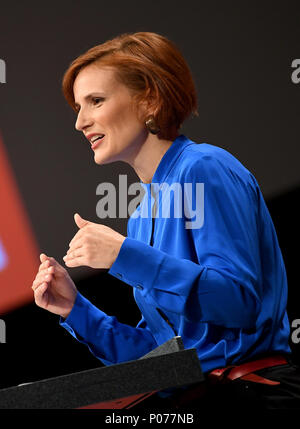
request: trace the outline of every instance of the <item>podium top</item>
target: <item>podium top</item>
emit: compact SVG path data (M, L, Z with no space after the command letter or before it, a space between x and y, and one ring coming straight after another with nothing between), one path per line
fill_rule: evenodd
M85 407L91 404L110 401L120 398L182 386L200 382L204 380L197 353L195 349L184 350L182 342L180 337L175 337L169 341L138 360L123 363L89 370L18 386L0 390L0 408L19 409L35 409L39 408L48 409L52 408L59 409L66 408L71 409Z
M176 336L156 348L140 358L141 359L142 359L155 356L163 355L165 354L174 352L184 350L184 347L181 336Z

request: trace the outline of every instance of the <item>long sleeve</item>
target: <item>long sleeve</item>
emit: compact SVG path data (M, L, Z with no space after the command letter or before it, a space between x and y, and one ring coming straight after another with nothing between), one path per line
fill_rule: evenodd
M146 321L142 318L137 327L134 327L118 322L117 317L109 316L96 307L78 292L75 303L72 310L66 319L60 319L60 325L64 327L70 334L80 342L88 346L93 355L102 361L105 365L109 365L137 359L150 351L157 346L153 336L147 327Z
M192 347L196 349L204 372L223 366L238 363L261 353L271 352L290 353L289 340L289 323L286 311L287 297L287 278L283 260L274 226L260 190L255 178L238 160L225 150L208 144L196 144L184 136L178 136L160 161L150 184L143 184L147 193L129 219L127 228L128 234L109 273L132 287L135 300L142 314L142 319L136 328L121 324L113 317L107 316L79 294L74 307L64 325L80 341L85 342L93 353L107 364L138 358L175 335L180 335L186 348ZM169 203L171 211L165 217L164 210Z
M206 156L205 161L201 160L192 164L186 172L184 179L184 183L204 183L204 221L202 227L186 230L176 235L175 227L173 235L168 237L169 242L175 241L174 248L179 249L185 246L186 235L194 247L195 256L193 261L165 252L162 246L158 249L138 240L128 237L124 242L117 258L109 272L140 291L139 292L150 306L155 302L160 309L184 317L188 320L198 322L208 322L222 327L252 329L256 327L263 296L260 254L260 245L261 233L260 229L261 215L268 224L270 229L267 246L270 250L275 249L270 258L277 257L276 236L265 205L259 214L262 196L253 176L245 169L242 176L211 157ZM141 262L136 264L137 258Z

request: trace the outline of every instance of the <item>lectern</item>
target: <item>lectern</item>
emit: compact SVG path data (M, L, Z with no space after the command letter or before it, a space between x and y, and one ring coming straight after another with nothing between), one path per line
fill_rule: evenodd
M133 407L154 393L168 389L189 385L202 382L204 378L198 357L195 349L184 349L181 337L175 337L138 360L107 366L25 384L0 390L0 409L76 409L81 408L126 409Z

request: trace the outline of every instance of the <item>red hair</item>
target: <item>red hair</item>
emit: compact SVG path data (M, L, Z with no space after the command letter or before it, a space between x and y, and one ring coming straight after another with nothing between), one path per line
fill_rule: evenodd
M149 116L153 115L160 130L160 137L169 138L171 132L179 129L181 125L191 114L198 115L197 108L197 93L189 67L177 47L166 38L158 34L149 32L139 32L132 34L123 34L100 45L93 47L72 62L64 75L62 86L64 96L73 109L76 110L73 89L74 82L79 72L85 67L93 63L114 68L116 73L116 77L133 92L137 102L146 101L148 105ZM142 118L143 122L147 118Z

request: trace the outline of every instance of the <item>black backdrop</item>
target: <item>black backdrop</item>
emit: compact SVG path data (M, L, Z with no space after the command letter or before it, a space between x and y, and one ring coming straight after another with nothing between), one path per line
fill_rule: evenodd
M96 186L102 182L118 183L118 174L127 174L129 183L139 179L123 162L100 167L94 164L90 148L74 128L74 115L63 99L60 88L63 73L73 58L92 46L124 32L153 31L166 35L178 45L191 67L198 89L200 117L187 122L182 131L197 142L209 142L229 150L257 177L274 220L287 269L289 284L289 315L291 322L300 317L297 268L299 233L297 203L300 191L299 148L299 97L300 85L292 81L292 61L300 57L299 39L300 33L299 25L300 7L293 1L279 3L268 1L189 1L180 4L173 1L103 1L23 2L14 0L0 4L0 58L5 60L7 67L7 82L0 85L0 130L40 249L62 261L68 243L76 231L72 214L77 211L85 218L108 225L126 235L126 219L111 219L99 220L96 215ZM102 365L82 344L76 342L58 323L57 317L37 308L33 303L3 316L7 329L7 343L0 345L1 376L0 386L4 387ZM139 314L133 302L131 288L101 271L74 269L69 271L80 291L107 312L125 323L135 324L139 319ZM300 362L300 344L291 343L296 359Z

